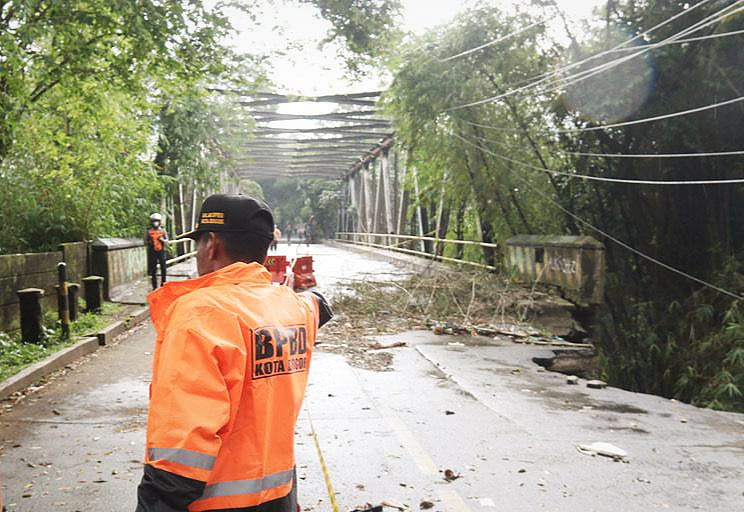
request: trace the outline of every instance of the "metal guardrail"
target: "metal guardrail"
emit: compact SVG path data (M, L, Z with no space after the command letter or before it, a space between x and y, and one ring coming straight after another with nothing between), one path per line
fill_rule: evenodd
M336 241L384 249L424 257L438 261L443 261L472 266L489 270L498 270L497 267L481 263L438 255L412 249L400 247L401 242L391 245L380 244L366 240L360 240L352 239L358 237L371 238L390 238L404 241L403 243L410 241L429 241L437 243L476 246L496 249L499 247L497 244L473 241L445 239L434 237L423 236L401 235L382 233L336 232ZM341 236L354 237L350 239L338 238Z
M383 233L372 233L350 232L338 232L337 235L347 235L373 237L384 237L407 240L415 240L430 241L440 243L448 243L464 245L472 245L490 248L499 248L498 244L473 241L462 240L444 239L435 237L391 234Z
M170 266L177 263L185 260L196 255L197 250L193 250L189 252L171 259L166 260L166 266ZM193 240L186 238L184 239L180 239L168 240L167 244L171 244L173 245L183 243L193 243Z

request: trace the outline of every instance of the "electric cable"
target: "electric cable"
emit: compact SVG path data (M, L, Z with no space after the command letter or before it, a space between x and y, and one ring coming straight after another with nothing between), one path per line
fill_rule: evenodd
M612 158L634 158L657 159L682 158L693 157L716 157L727 156L744 155L744 150L738 150L736 151L708 152L692 153L665 153L653 154L655 153L643 154L602 153L582 152L578 152L562 151L562 153L575 156L599 157Z
M640 119L609 124L590 127L571 128L551 130L545 133L575 133L602 130L652 122L691 114L713 109L737 103L744 101L744 95L715 103L681 111ZM485 124L477 123L466 121L468 125L489 129L505 131L513 131L510 129L490 126ZM517 133L523 130L513 129Z
M638 39L646 36L659 28L705 4L711 0L703 0L697 4L667 19L651 28L612 48L598 53L570 64L542 74L526 80L527 84L510 89L503 93L484 99L448 108L446 112L493 102L535 87L550 80L564 72L611 53L625 46ZM721 14L740 4L743 0L737 0L734 4L730 5L703 19L664 40L666 42L682 37L716 22L732 13ZM630 59L638 56L649 50L642 45L633 55L622 57L617 59L560 79L564 81L579 77L598 70L605 70L612 65L618 65Z
M711 0L702 0L696 4L666 19L647 30L625 41L618 44L611 48L586 57L578 61L557 68L551 71L547 71L533 77L520 81L512 87L519 87L523 84L528 84L535 80L546 79L579 66L585 63L621 49L627 45L638 39L644 38L665 25L683 16L709 2ZM636 46L631 48L625 48L626 51L638 51ZM540 82L535 82L536 86Z
M728 32L716 33L698 37L686 38L668 42L650 43L645 45L628 48L622 48L610 51L613 53L636 51L640 48L644 48L655 49L665 47L670 45L683 44L694 42L733 36L744 34L744 30L737 30Z
M642 180L601 177L548 169L517 160L495 153L487 148L475 143L456 134L453 134L464 142L481 150L496 158L518 165L522 167L539 171L548 174L564 176L571 178L593 181L640 185L673 185L677 186L694 185L698 186L703 185L744 184L744 178L738 179L698 180Z
M640 50L633 54L613 60L574 74L574 75L556 80L556 84L551 89L542 89L532 94L547 94L565 89L566 87L588 79L645 54L652 49L642 46ZM706 19L696 23L703 25L696 26L694 25L662 41L664 43L674 42L679 38L706 28L711 25L715 24L727 17L740 12L744 11L744 6L735 11L720 15L716 14L711 16L709 21Z
M548 19L543 19L530 24L515 31L500 37L478 46L443 59L441 59L441 62L448 62L456 59L476 52L494 45L509 39L539 25L545 23Z
M744 299L744 296L728 290L683 271L647 254L640 250L633 247L594 225L566 208L547 194L535 187L525 178L518 173L513 173L515 177L527 187L560 210L578 222L609 240L642 258L670 271L704 286L723 294L738 300ZM467 140L457 134L452 134L457 137L467 142Z

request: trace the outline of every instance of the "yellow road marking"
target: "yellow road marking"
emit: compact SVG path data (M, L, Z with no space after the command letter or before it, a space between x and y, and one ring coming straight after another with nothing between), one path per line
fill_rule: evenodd
M308 406L306 409L310 425L312 438L313 437L322 471L326 485L333 512L339 512L339 508L334 490L330 478L326 463L322 452L317 434L315 430Z
M409 453L423 474L430 475L436 475L439 473L437 465L400 418L391 408L375 399L372 399L380 413L392 428L396 434L400 442Z

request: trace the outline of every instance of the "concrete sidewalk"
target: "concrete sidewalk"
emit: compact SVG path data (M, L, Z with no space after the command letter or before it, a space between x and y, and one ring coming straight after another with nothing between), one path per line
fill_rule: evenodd
M147 301L146 297L152 290L150 278L148 275L131 283L119 286L113 289L111 295L111 301L126 304L139 304L146 305ZM197 276L195 259L192 258L168 267L167 272L167 280L173 281L189 279ZM158 274L158 282L160 282L160 278Z

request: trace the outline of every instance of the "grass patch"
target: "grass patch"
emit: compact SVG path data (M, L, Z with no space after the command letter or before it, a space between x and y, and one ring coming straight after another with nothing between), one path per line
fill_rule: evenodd
M74 344L80 336L95 333L107 325L111 319L121 312L123 307L117 304L105 303L101 314L83 313L78 315L78 320L71 325L71 334L69 339L63 339L59 322L53 318L55 314L50 312L45 317L46 327L43 338L39 344L27 343L22 343L20 332L10 333L0 332L0 380L3 380L17 373L28 366L37 362L62 349Z

